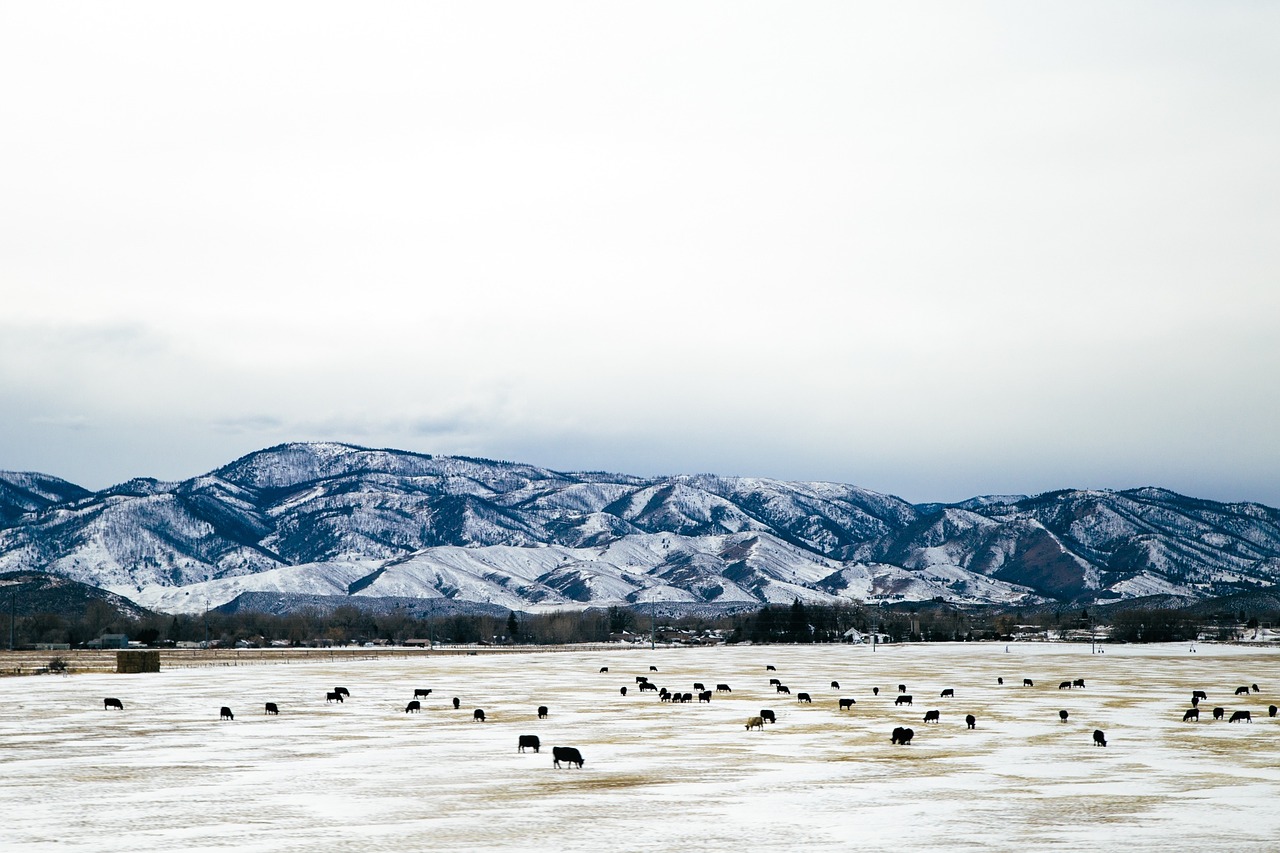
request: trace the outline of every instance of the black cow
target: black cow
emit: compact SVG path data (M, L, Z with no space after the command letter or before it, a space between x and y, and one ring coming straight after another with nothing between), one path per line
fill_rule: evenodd
M1194 707L1185 711L1182 721L1184 722L1193 720L1198 722L1199 712L1198 708Z
M412 712L416 713L421 711L421 705L419 700L412 700L406 705L405 712L406 714Z
M1253 683L1252 685L1251 683L1251 691L1256 693L1261 691L1260 690L1257 684Z
M1198 707L1199 702L1201 698L1193 696L1191 703L1193 707Z
M680 694L678 700L683 703L687 703L693 701L693 694L689 692L685 692Z
M912 696L908 694L901 694L895 700L895 706L903 704L912 705Z
M781 684L780 679L776 678L771 678L769 681L770 686L776 686Z
M693 689L696 691L702 691L706 690L704 683L700 682L693 682Z
M123 703L117 698L109 697L104 699L104 711L113 708L120 710L123 710Z
M326 692L326 703L334 702L343 703L343 697L341 693L335 692Z
M524 752L525 747L532 748L535 753L539 752L540 748L540 740L538 736L534 735L520 735L518 738L518 752Z
M660 693L659 692L659 697L662 702L667 702L671 701L672 695L664 687Z
M1277 706L1273 704L1269 706L1268 713L1269 711L1269 716L1273 718L1277 716L1277 712L1278 710Z
M776 716L773 710L767 709L761 709L759 715L764 722L772 723L776 723Z
M773 665L766 665L766 670L769 671L776 671L776 667Z
M1085 688L1085 682L1082 678L1080 679L1076 679L1071 682L1073 687Z
M904 684L900 684L899 683L898 688L899 693L905 693L906 689Z
M972 730L976 728L976 718L973 714L968 714L965 718L967 728Z
M1030 687L1034 686L1033 680L1028 678L1023 678L1023 687Z
M427 698L431 694L432 690L430 689L415 689L413 697L414 699L418 699Z
M830 687L834 689L838 690L840 689L840 685L838 681L833 681L830 683Z
M264 713L266 714L279 715L279 710L277 704L272 702L266 702L265 705L265 709Z
M220 710L220 720L234 720L234 716L230 708L223 705Z
M1213 710L1213 716L1215 720L1221 720L1225 713L1225 709L1222 707L1215 707Z
M1103 730L1094 730L1093 735L1093 742L1095 746L1107 747L1107 744Z
M790 695L790 691L788 686L784 685L779 685L775 688L777 693L785 693Z
M1207 700L1207 695L1205 691L1199 690L1194 690L1192 694L1192 699L1203 699Z
M486 719L484 711L478 708L473 711L473 721L484 722Z
M998 676L997 681L998 685L1003 685L1003 678Z
M641 692L645 692L646 690L651 691L658 692L658 687L652 683L647 681L643 681L645 682L640 682L639 687Z
M636 676L635 679L636 683L639 684L648 683L648 676Z
M1069 715L1068 711L1064 709L1059 711L1059 715L1060 721L1065 723L1068 719Z
M609 669L606 665L605 667L601 667L599 670L600 673L606 673L610 670Z
M855 704L855 700L851 698L842 698L838 700L838 710L846 710L851 708Z
M945 689L941 691L940 698L954 697L954 689Z
M548 715L548 707L544 705L542 706L538 706L537 711L537 715L539 719L545 719Z
M571 765L575 764L581 770L585 762L580 752L577 748L569 747L553 747L553 765L556 769L560 769L560 762L563 761Z
M1228 722L1234 722L1241 721L1252 722L1250 710L1237 710L1231 716Z
M940 710L929 710L924 716L923 722L926 723L932 722L936 723L940 723Z
M653 665L650 665L649 668L650 671L655 671L653 672L659 671L657 667Z
M891 737L891 743L901 745L909 745L914 735L913 729L902 727L895 727L892 732Z
M1059 684L1058 688L1059 690L1064 689L1071 689L1071 681L1064 681Z
M1239 686L1235 691L1235 695L1249 694L1250 690L1248 686Z
M811 703L812 701L810 695L806 692L799 692L796 697L798 702L802 702Z
M873 695L878 696L879 691L879 687L873 687Z
M703 690L698 693L698 700L700 703L705 702L710 703L712 696L712 691L708 690Z
M460 707L460 700L457 696L452 699L452 703L455 710L458 710Z
M729 685L725 683L718 683L715 688L717 692L732 692L732 691Z
M345 697L349 698L350 694L348 690L344 687L335 687L333 691Z

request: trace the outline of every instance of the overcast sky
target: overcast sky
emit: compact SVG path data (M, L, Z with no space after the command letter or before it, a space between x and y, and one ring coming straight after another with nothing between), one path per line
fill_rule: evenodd
M96 489L136 476L185 479L280 441L321 440L641 474L708 472L847 482L921 501L1066 488L1164 487L1212 499L1280 503L1280 5L1260 2L576 3L0 3L0 470L38 470Z

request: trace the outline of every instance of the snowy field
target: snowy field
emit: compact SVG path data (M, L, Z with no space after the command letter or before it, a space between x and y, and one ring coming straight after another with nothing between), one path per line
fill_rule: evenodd
M757 647L465 656L170 670L157 674L49 676L5 680L0 713L0 807L5 851L448 850L467 851L816 850L1263 850L1280 848L1280 718L1268 718L1267 707L1280 701L1280 652L1237 647L1113 646L1094 656L1087 645L922 644L886 647ZM683 693L699 682L732 686L706 704L669 704L636 689L636 674ZM551 746L578 746L586 768L553 770ZM1200 723L1181 722L1193 688L1208 692ZM748 733L744 720L764 707L776 710L778 723ZM1213 706L1252 711L1252 724L1212 720ZM891 746L889 734L898 724L915 728L911 746ZM431 688L420 715L403 713L416 688ZM542 753L516 752L521 734L539 735ZM773 664L792 697L774 693L765 664ZM325 693L340 685L352 694L344 704L326 704ZM893 705L899 682L915 697L911 707ZM1061 680L1086 679L1086 689L1059 690ZM103 710L106 696L121 698L124 712ZM1095 727L1106 731L1106 749L1091 744ZM1235 687L1255 683L1262 691L1236 697ZM921 722L931 708L941 711L938 725ZM219 721L221 705L233 708L235 721ZM852 710L837 710L837 698L855 698ZM262 713L268 700L280 705L279 717ZM799 690L812 694L812 705L796 702ZM473 722L474 708L483 708L488 722ZM977 715L977 729L966 729L965 714Z

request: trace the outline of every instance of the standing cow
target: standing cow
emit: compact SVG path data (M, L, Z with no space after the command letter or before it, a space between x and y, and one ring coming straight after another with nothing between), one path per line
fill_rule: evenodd
M972 730L976 728L976 718L973 714L968 714L965 718L966 724L968 729Z
M538 736L534 735L520 735L518 738L518 752L524 752L526 748L531 748L536 754L540 749L540 740Z

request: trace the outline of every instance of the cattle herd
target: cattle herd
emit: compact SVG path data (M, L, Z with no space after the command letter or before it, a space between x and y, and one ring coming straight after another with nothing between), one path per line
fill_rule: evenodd
M660 687L647 675L637 675L633 678L641 693L654 692L660 702L674 705L692 702L694 694ZM564 765L582 769L585 763L579 748L557 746L552 749L554 769ZM746 731L766 731L766 725L776 725L778 719L774 709L763 708L745 718ZM713 694L732 695L732 688L727 682L716 682L714 691L705 688L705 681L692 682L699 704L712 702ZM842 693L839 680L830 680L830 688L835 694L833 708L839 712L853 712L857 703L855 697ZM1196 688L1191 695L1191 707L1182 714L1182 722L1199 722L1199 701L1208 701L1208 691ZM915 734L914 729L899 725L892 728L890 745L905 746L912 744ZM416 688L403 713L421 713L423 701L431 697L432 689ZM863 701L873 705L866 710L871 714L887 708L888 699L877 701L881 691L878 685L861 688L871 695ZM540 751L541 741L536 734L519 734L516 751L522 753L529 749L536 753ZM326 704L343 703L350 699L352 693L343 686L323 691ZM913 706L913 694L907 692L907 683L898 683L892 707ZM941 707L926 710L921 720L923 724L942 725L943 711ZM1058 690L1085 690L1085 679L1075 678L1059 681ZM1228 722L1254 722L1250 710L1240 708L1231 712ZM119 697L103 698L104 710L124 711L125 705ZM768 686L775 694L791 694L778 677L768 678ZM1235 688L1234 696L1246 696L1260 692L1259 686L1254 683ZM957 701L958 691L953 687L945 687L938 692L939 699ZM1106 747L1107 739L1104 730L1093 729L1092 745ZM807 691L797 691L796 704L813 705L814 695ZM265 714L279 716L282 710L276 702L264 702ZM967 731L977 729L977 718L972 712L963 716ZM231 707L221 706L219 718L224 721L235 721ZM535 712L536 719L543 720L550 716L548 705L538 705ZM487 722L484 709L474 708L471 718L476 722ZM1217 705L1213 710L1213 719L1222 720L1228 709ZM1058 712L1059 720L1065 724L1071 715L1065 708ZM1271 704L1266 709L1268 717L1277 717L1277 705ZM1034 688L1034 679L1022 678L1023 688ZM461 699L456 697L451 700L454 710L460 709ZM777 666L767 663L764 672L777 672ZM994 679L998 686L1004 686L1004 676ZM609 674L609 667L599 667L599 674ZM621 686L619 694L627 697L627 686ZM965 692L963 684L958 694L962 701ZM649 672L656 672L657 668L650 665Z

